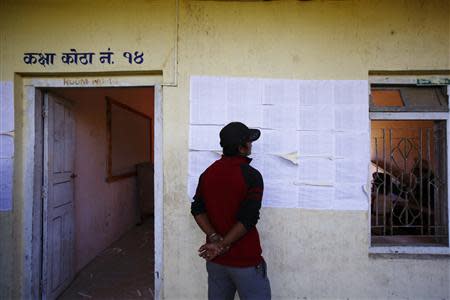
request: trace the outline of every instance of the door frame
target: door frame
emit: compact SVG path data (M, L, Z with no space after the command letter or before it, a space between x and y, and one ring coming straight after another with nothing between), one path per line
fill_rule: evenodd
M53 88L136 87L154 87L154 187L154 279L155 299L160 299L162 295L163 281L163 103L162 86L163 78L161 72L113 72L108 74L102 73L74 74L16 74L15 83L15 147L16 159L14 163L14 181L13 196L15 208L14 213L14 227L13 232L16 242L16 249L13 259L15 273L13 278L17 294L25 298L41 299L42 294L41 290L42 266L42 230L43 226L41 193L42 189L43 146L42 141L43 135L42 108L44 91L49 88Z

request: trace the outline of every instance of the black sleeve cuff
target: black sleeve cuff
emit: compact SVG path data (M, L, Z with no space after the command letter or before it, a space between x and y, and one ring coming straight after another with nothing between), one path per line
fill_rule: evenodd
M255 169L247 164L243 164L241 167L242 174L244 178L248 190L247 191L246 199L242 203L237 215L237 220L243 224L247 230L252 229L257 223L259 219L259 211L261 207L261 203L262 199L264 186L262 177L260 173Z
M206 209L204 201L201 195L201 185L203 174L199 177L199 181L196 190L196 192L193 198L194 201L191 204L191 214L194 216L201 214L206 212Z
M191 204L191 214L194 216L201 214L206 212L206 210L204 202L202 198L198 197L199 198L194 197L194 201Z
M238 221L242 223L247 230L249 230L253 228L257 223L259 219L259 212L261 205L261 201L255 200L245 200L241 205L241 206L238 212L237 219Z

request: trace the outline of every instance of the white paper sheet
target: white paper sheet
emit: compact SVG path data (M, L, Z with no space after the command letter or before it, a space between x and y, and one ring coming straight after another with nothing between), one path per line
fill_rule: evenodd
M13 185L12 181L13 173L13 158L9 158L5 159L0 159L0 211L8 211L12 210L12 191Z
M265 155L261 154L257 154L255 153L250 156L252 160L250 164L253 168L257 169L263 176L263 180L264 178L264 159Z
M264 155L263 160L263 165L262 172L265 180L272 181L276 181L280 180L291 183L295 182L297 178L297 165L296 165L289 161L280 157L272 155Z
M237 122L235 121L241 122L245 124L251 128L261 128L263 123L263 105L254 105L250 103L229 103L227 109L228 118L226 123L233 122Z
M262 127L269 129L297 129L299 122L299 112L298 114L299 106L297 105L263 105L263 121Z
M280 99L284 89L282 80L263 80L263 104L273 104L280 103Z
M225 125L228 119L227 112L227 82L226 78L216 77L203 77L193 76L191 79L190 108L190 124L210 124Z
M366 161L347 159L338 159L335 161L336 167L336 183L339 184L343 183L344 184L357 184L361 185L365 184L368 180L369 172L369 162L367 159Z
M4 133L0 133L0 159L8 159L13 158L14 154L14 141L13 136Z
M354 160L361 160L368 159L370 155L370 142L369 133L367 132L357 133L359 132L336 132L334 137L335 143L335 156L339 158L350 158Z
M14 144L14 119L13 86L13 81L0 81L0 158L0 211L8 211L12 210L13 203L12 202L13 178Z
M289 162L294 163L292 164L298 165L299 159L299 157L298 152L290 152L292 153L282 154L276 155L279 157L288 161Z
M352 81L334 81L334 103L337 105L364 105L368 103L369 93L369 85L367 81L357 80Z
M14 97L13 82L11 81L0 81L0 133L10 132L14 130L14 103L13 101Z
M314 186L302 185L298 187L299 191L299 196L298 207L302 208L313 209L331 209L334 197L334 187L322 187Z
M254 141L252 144L252 154L260 154L264 153L263 146L265 138L266 139L265 135L261 133L261 134L258 140Z
M227 123L235 121L243 122L245 124L249 127L262 127L262 84L260 80L244 78L229 78L227 84L228 84L227 89L227 104L226 104L228 116Z
M202 77L194 76L191 77L190 106L190 124L209 124L225 125L228 119L227 112L227 82L225 78L217 77Z
M319 81L308 80L304 81L299 81L299 93L300 97L299 104L307 106L326 105L333 105L334 97L334 82L331 80L323 81Z
M195 177L199 177L210 165L221 157L218 153L210 151L190 151L189 154L189 171L188 175L191 176Z
M363 185L353 184L338 184L335 188L335 197L332 205L332 209L337 210L361 210L366 211L368 208L368 196L363 189Z
M212 102L206 104L200 101L192 101L190 104L190 124L215 125L219 125L224 126L228 121L228 109L225 103L219 104Z
M370 120L369 119L369 111L368 106L364 105L344 105L340 106L335 106L335 129L339 131L351 131L368 132Z
M282 181L265 181L264 191L263 196L263 201L262 205L265 207L293 208L298 207L298 187L297 187L291 183L287 183Z
M228 104L241 104L262 105L263 101L263 84L261 80L248 78L227 78L227 100Z
M222 152L222 148L220 146L220 140L219 133L223 126L195 125L190 125L189 146L189 150L216 151Z
M276 105L291 105L298 106L300 98L299 85L299 81L293 80L270 79L262 80L263 88L262 86L263 94L263 104Z
M190 102L201 102L202 105L207 105L212 103L216 104L218 103L227 104L227 79L224 77L195 76L194 76L191 76L190 85Z
M262 152L268 154L281 154L279 155L295 152L298 150L298 135L299 133L295 130L262 130L261 136L263 137L262 142ZM254 142L258 144L258 141Z
M298 144L299 154L300 157L320 156L327 157L334 157L334 132L328 131L298 131L299 140Z
M333 106L317 105L312 106L300 106L299 111L299 123L298 130L334 130L335 120L334 122L335 115Z
M335 181L335 164L334 160L323 158L299 158L298 175L298 183L308 183L326 185L332 185Z
M281 105L294 106L299 106L300 102L300 94L299 81L295 80L284 80L283 89L284 87L283 96L280 103Z
M219 133L224 124L233 121L241 121L254 128L262 128L262 134L259 140L253 143L252 155L253 159L251 165L260 171L265 181L264 205L274 207L299 207L313 209L339 209L358 210L367 208L367 195L364 194L361 186L367 182L370 153L368 101L368 81L297 80L204 77L195 76L191 78L191 103L190 150L202 150L198 153L190 151L188 190L192 196L198 181L198 176L213 161L220 157L215 153L201 154L204 150L221 151L219 143Z

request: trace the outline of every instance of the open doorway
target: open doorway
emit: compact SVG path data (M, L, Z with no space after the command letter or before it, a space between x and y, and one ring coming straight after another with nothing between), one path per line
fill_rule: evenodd
M43 227L42 278L42 294L44 299L83 297L104 298L113 295L120 298L141 297L153 298L154 242L154 172L154 87L131 87L127 88L50 88L39 92L42 98L43 118L41 130L37 135L42 137Z

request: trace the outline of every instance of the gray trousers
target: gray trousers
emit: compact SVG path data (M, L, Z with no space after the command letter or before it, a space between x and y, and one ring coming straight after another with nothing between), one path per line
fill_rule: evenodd
M210 262L206 262L206 266L208 274L208 300L233 300L237 289L237 291L241 300L271 300L271 294L270 283L267 274L267 267L264 261L257 266L241 268L237 267L229 267Z

